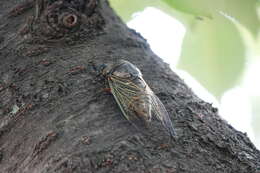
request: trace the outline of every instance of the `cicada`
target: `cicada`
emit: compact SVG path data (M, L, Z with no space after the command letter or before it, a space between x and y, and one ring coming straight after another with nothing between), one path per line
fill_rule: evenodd
M102 65L104 66L100 70L100 72L106 79L112 94L126 119L132 123L136 125L139 121L143 121L145 126L152 120L152 116L154 116L160 121L167 131L172 137L176 136L173 126L165 107L158 97L154 93L147 84L143 78L140 70L136 66L129 62L124 60L120 60L113 64Z

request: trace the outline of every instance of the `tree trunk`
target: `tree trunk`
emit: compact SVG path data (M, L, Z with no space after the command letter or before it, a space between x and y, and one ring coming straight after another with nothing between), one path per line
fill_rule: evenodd
M245 134L237 131L219 116L216 108L198 98L170 68L151 51L146 41L136 32L126 27L110 8L106 0L1 0L0 5L0 120L0 173L18 173L87 172L167 172L172 173L187 172L202 173L217 172L221 173L226 172L243 173L260 172L260 153ZM125 59L136 65L142 72L145 80L164 104L173 122L178 136L177 140L171 140L167 134L155 123L148 128L141 131L137 129L124 118L112 95L101 92L105 85L104 80L97 75L93 68L92 64L102 64L115 61L119 59Z

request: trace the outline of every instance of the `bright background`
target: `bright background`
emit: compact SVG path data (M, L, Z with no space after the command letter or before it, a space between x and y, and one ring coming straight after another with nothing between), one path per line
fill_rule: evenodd
M188 84L199 97L219 108L220 115L238 130L245 132L256 146L260 150L260 57L260 39L259 28L260 4L255 0L220 0L216 2L209 0L197 0L195 4L187 0L133 0L129 2L120 0L110 0L111 5L126 23L129 27L134 29L147 39L153 51L166 62L170 64L171 68Z

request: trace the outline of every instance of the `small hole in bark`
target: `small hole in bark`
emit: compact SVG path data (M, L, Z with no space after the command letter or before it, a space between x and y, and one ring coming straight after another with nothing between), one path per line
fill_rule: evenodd
M72 14L67 14L69 15L65 15L63 18L63 22L64 26L68 27L71 28L69 27L73 27L77 24L78 20L78 17L76 15Z

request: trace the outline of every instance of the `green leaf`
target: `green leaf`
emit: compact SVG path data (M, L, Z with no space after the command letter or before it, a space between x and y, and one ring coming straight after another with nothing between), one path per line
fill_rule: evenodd
M175 8L183 12L191 14L197 16L212 18L213 10L211 9L211 5L208 3L211 1L207 0L195 0L197 1L191 0L162 0L165 2L173 8Z
M122 19L126 22L130 20L133 13L144 10L145 7L152 6L156 6L161 2L157 0L131 0L127 1L121 0L109 0L109 2L111 6Z
M245 27L251 32L254 37L256 37L259 31L260 23L259 19L257 15L257 0L219 0L215 1L211 0L162 0L165 2L173 8L175 8L183 12L196 16L210 18L214 19L214 16L218 15L222 15L224 16L228 19L234 22L238 22L239 23Z
M193 21L193 17L187 14L182 13L179 11L169 6L162 1L160 0L133 0L129 1L117 0L109 0L110 5L123 20L125 22L129 22L127 21L131 20L133 14L137 12L143 11L146 7L152 7L157 8L170 15L180 20L183 24L188 25L190 24L190 21Z
M203 22L198 22L194 24L192 30L188 30L185 36L183 43L181 56L179 64L180 68L185 70L191 74L194 77L206 88L212 93L219 98L223 93L225 91L235 85L242 73L245 65L245 47L242 39L236 27L228 20L226 20L223 16L219 16L212 20L208 20L204 19Z

